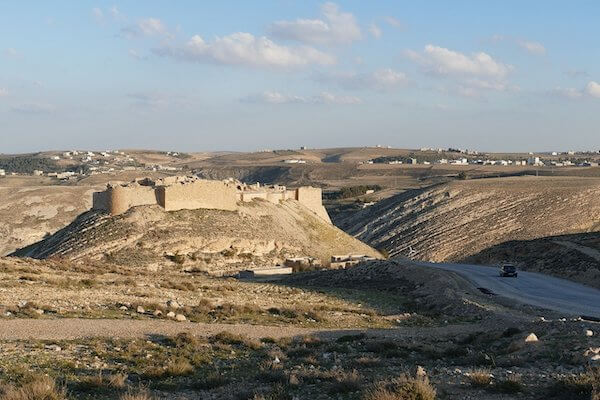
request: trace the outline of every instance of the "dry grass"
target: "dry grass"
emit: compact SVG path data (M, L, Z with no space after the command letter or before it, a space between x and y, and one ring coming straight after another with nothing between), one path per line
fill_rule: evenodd
M20 387L10 386L4 389L4 393L0 396L0 400L66 400L67 397L65 389L57 386L54 380L49 377L43 375L34 377L28 382L24 384Z
M556 398L563 398L577 400L587 400L591 398L597 400L593 397L599 397L600 385L600 368L592 368L586 372L559 380L552 385L549 390L550 396L554 396Z
M174 358L176 359L167 360L167 364L165 366L159 367L154 366L149 368L144 371L144 375L149 378L162 378L171 377L188 376L194 372L194 368L187 359L181 358Z
M363 396L363 400L434 400L436 397L436 390L429 382L428 377L414 378L404 375L392 380L381 382L377 384Z
M507 377L506 379L496 382L493 388L495 391L503 393L517 393L523 391L524 387L520 376L514 374Z
M149 394L147 390L143 389L140 390L136 392L130 392L126 393L119 397L119 400L153 400L154 398Z
M361 377L359 373L355 370L350 372L342 371L337 371L334 375L328 391L330 394L334 394L355 392L361 389Z
M477 369L470 372L468 376L469 382L472 386L477 387L489 387L492 381L492 376L489 370L483 369Z
M259 340L251 339L224 331L219 333L211 338L213 341L231 345L241 345L253 350L257 350L262 348L263 346Z

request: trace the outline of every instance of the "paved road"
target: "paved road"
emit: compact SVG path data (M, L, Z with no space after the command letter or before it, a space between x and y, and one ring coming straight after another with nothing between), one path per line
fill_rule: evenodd
M462 275L478 287L482 287L490 290L494 293L528 304L572 315L586 315L600 318L600 290L566 280L532 272L518 271L518 278L499 277L498 268L474 265L443 263L437 263L417 262L417 265L454 271Z

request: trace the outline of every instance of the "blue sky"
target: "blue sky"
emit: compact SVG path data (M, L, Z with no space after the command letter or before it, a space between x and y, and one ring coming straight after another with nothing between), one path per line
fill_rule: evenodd
M490 151L600 149L600 53L598 49L600 2L579 0L574 6L561 1L436 1L410 2L388 1L348 1L328 2L279 0L255 2L237 1L202 2L192 1L56 1L4 1L0 3L0 153L76 148L97 149L130 148L174 149L188 151L274 149L278 148L359 146L380 144L398 147L461 147Z

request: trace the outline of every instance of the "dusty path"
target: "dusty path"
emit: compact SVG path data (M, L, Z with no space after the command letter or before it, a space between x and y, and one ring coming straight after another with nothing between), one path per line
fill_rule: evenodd
M266 337L275 338L299 336L311 334L323 337L335 338L343 335L365 333L370 336L402 338L411 339L421 336L440 335L453 335L472 331L475 327L463 325L450 325L426 328L418 327L401 327L393 329L324 329L302 328L290 326L266 326L242 324L211 324L184 322L145 320L76 319L12 319L10 320L0 320L0 340L69 340L94 337L129 338L140 338L152 336L172 336L182 332L186 332L199 336L207 337L224 331L250 338L258 339ZM484 329L481 324L477 329Z

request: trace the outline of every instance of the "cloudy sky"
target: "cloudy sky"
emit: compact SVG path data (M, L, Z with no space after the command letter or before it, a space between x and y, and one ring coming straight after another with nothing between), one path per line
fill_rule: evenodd
M491 151L600 149L600 23L600 2L581 0L573 4L555 0L509 1L349 1L325 2L300 0L244 1L75 1L51 1L4 1L0 3L0 153L79 148L101 149L122 148L176 149L185 151L274 149L278 148L359 146L382 144L396 147L451 146Z

